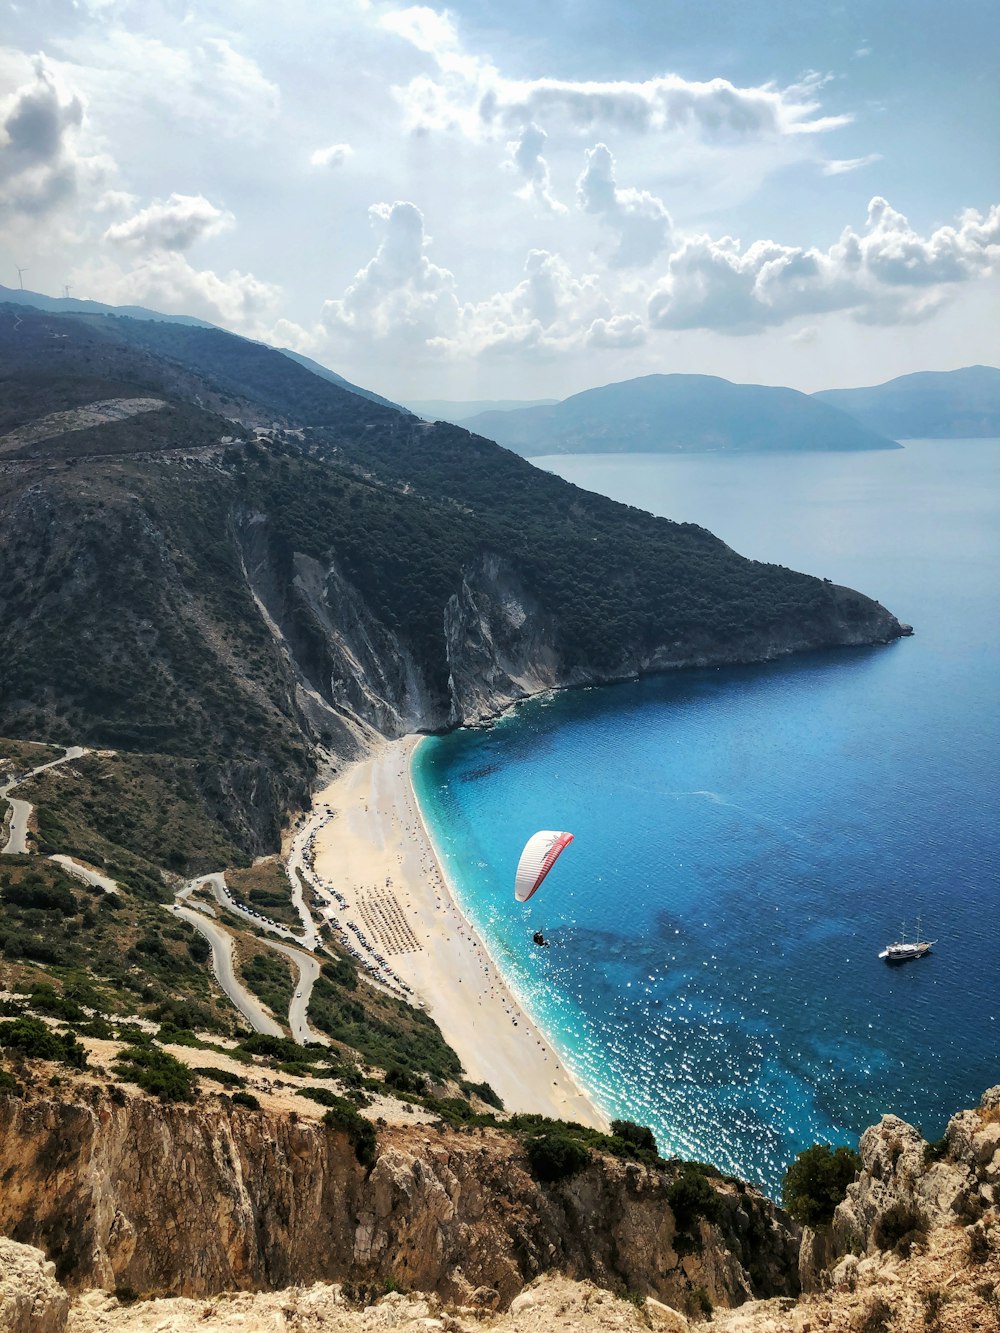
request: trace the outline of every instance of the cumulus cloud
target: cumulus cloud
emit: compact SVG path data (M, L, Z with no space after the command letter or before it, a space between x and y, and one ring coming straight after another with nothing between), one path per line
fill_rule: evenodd
M828 250L786 246L770 240L757 240L744 250L738 240L728 236L717 240L705 235L690 237L670 256L666 274L648 299L649 324L660 329L711 329L739 335L797 318L836 310L849 311L860 322L879 324L914 322L928 317L949 299L956 285L991 272L1000 260L1000 206L995 206L984 216L974 209L962 213L957 226L942 226L923 237L884 198L876 197L870 202L865 229L859 233L848 227Z
M352 333L380 341L391 340L414 344L426 343L453 331L458 311L453 273L434 264L425 253L431 239L425 235L423 213L411 202L378 203L369 209L369 218L380 236L375 256L359 271L341 299L326 301L321 316L329 332Z
M536 123L557 124L563 129L590 134L600 129L657 134L686 128L710 140L819 133L847 123L849 116L822 116L817 94L823 80L815 76L782 89L769 85L740 87L723 78L695 82L670 73L642 81L577 81L546 78L522 80L505 77L490 60L466 53L450 16L419 5L384 14L380 26L409 42L436 65L436 75L420 75L395 90L410 128L422 131L453 129L478 138Z
M141 304L169 313L182 313L199 317L254 337L267 337L281 302L281 288L235 269L226 274L196 269L178 250L158 250L137 261L131 269L125 270L109 262L83 267L74 272L74 286L81 291L89 290L100 291L103 299L114 304Z
M524 127L518 138L507 143L509 157L503 165L508 169L518 172L524 180L524 185L518 192L520 197L537 201L552 213L567 213L565 206L554 197L551 191L549 165L541 153L548 136L538 125L531 123Z
M355 151L349 143L335 143L316 150L310 155L310 164L315 167L324 168L341 166Z
M341 298L325 302L321 319L328 334L343 340L405 347L408 356L455 359L505 355L528 351L545 354L587 345L588 337L595 346L635 346L642 338L641 320L614 312L595 274L576 275L560 255L534 248L527 255L522 278L512 287L476 301L459 301L454 273L433 263L426 252L430 244L421 211L411 202L374 205L369 215L380 236L376 254L357 274Z
M632 188L620 189L616 186L614 157L605 144L601 143L586 151L586 166L577 183L578 206L585 212L598 215L618 233L618 241L610 262L617 267L644 266L652 261L668 244L672 229L671 217L661 200L648 192Z
M646 342L646 329L641 319L631 314L615 315L610 319L597 318L587 331L585 339L587 346L601 349L616 350L635 348Z
M215 236L232 227L236 221L230 212L219 209L201 195L191 196L174 193L165 201L157 201L126 220L112 225L104 234L104 239L112 243L142 250L182 251L189 249L197 241Z
M77 133L84 119L84 105L79 96L60 87L53 72L42 55L32 61L33 77L0 101L0 211L37 217L48 213L75 195L87 163L79 151Z

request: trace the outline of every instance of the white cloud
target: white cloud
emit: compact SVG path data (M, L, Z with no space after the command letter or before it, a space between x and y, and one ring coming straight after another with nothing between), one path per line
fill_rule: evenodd
M786 246L770 240L758 240L744 250L736 239L727 236L717 240L705 235L690 237L670 256L666 274L648 299L650 325L662 329L709 329L736 334L750 333L803 316L838 310L850 311L857 321L876 324L908 323L927 318L949 300L954 286L991 272L1000 259L1000 206L994 206L985 217L973 209L962 214L958 226L941 226L925 237L913 230L906 218L878 196L869 205L867 223L862 234L846 227L839 240L826 251Z
M114 244L145 250L181 251L188 249L197 241L215 236L232 227L236 221L231 213L217 208L201 195L191 196L174 193L165 201L157 201L126 220L112 225L104 234L104 239Z
M116 304L141 304L168 313L182 313L206 319L252 337L267 337L277 315L282 298L281 288L235 269L224 275L194 268L183 254L175 250L158 250L136 262L131 269L125 270L108 261L84 265L73 273L73 287L79 294L100 292L100 299Z
M518 192L519 197L535 200L553 213L566 213L566 207L554 197L551 191L549 165L541 153L547 139L545 131L531 122L523 128L520 137L507 143L509 157L504 163L505 168L518 172L524 180L524 186Z
M464 52L456 27L448 14L415 5L383 15L380 26L410 43L436 65L436 76L421 74L395 90L409 128L422 131L454 129L472 138L493 136L532 123L558 124L561 129L581 134L612 130L638 134L689 131L709 140L820 133L849 122L850 116L821 116L817 93L823 81L817 75L780 90L772 85L740 87L722 78L695 82L670 73L642 81L579 81L544 78L527 80L504 77L490 60Z
M33 77L0 100L0 212L42 217L76 195L87 161L79 151L78 132L84 120L84 104L77 94L61 87L44 56L39 55L32 61Z
M262 127L277 116L281 102L278 86L266 77L256 61L239 51L228 38L193 34L189 46L176 45L118 26L65 42L75 81L85 88L91 104L101 106L108 118L148 111L152 105L167 110L171 119L193 122L203 133L214 132L244 140L259 137Z
M875 163L882 160L882 154L875 152L860 157L848 159L835 159L822 162L821 171L824 176L834 176L848 173Z
M335 167L340 166L355 152L349 143L335 143L326 147L315 150L310 156L310 165L321 168Z
M618 267L644 266L652 261L668 244L672 229L671 217L661 200L648 192L632 188L620 189L616 186L614 157L606 145L601 143L586 151L586 166L577 183L578 204L583 211L600 216L618 232L618 242L611 259L612 265Z
M330 333L350 333L379 341L395 341L418 346L453 330L458 311L453 273L434 264L424 252L431 242L424 232L423 213L411 202L377 203L369 209L369 218L381 237L374 257L358 272L341 299L326 301L321 318Z
M610 319L599 318L592 323L586 334L585 341L588 347L612 350L630 349L642 345L646 340L646 329L641 319L634 315L615 315Z

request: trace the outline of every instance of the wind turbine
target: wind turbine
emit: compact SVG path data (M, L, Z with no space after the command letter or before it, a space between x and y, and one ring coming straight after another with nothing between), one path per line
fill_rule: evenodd
M71 284L64 284L64 297L68 300L71 288Z
M18 266L17 270L19 278L19 285L21 290L24 290L23 277L23 273L29 270L27 266L23 267Z

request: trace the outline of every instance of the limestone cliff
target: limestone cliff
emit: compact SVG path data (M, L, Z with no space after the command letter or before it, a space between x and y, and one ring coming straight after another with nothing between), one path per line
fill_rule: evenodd
M432 1292L452 1301L467 1301L477 1289L490 1289L505 1307L533 1277L550 1268L680 1305L701 1287L716 1306L797 1290L797 1233L774 1205L746 1187L719 1182L721 1209L718 1224L701 1223L697 1242L687 1255L677 1254L675 1220L666 1199L674 1173L597 1156L583 1172L555 1185L541 1185L532 1178L516 1139L491 1129L462 1134L420 1127L381 1130L379 1155L370 1173L361 1168L345 1138L321 1124L245 1111L163 1106L135 1095L113 1100L97 1087L75 1102L0 1097L0 1233L41 1248L55 1263L58 1276L69 1288L126 1287L142 1293L200 1296L229 1289L279 1288L323 1279Z

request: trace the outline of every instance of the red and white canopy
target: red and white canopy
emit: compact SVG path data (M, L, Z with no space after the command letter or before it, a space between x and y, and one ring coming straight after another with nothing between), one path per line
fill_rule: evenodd
M547 830L536 832L526 843L518 863L515 879L515 899L520 902L525 902L535 893L565 848L573 839L573 833Z

